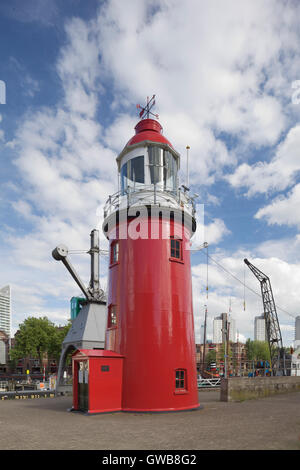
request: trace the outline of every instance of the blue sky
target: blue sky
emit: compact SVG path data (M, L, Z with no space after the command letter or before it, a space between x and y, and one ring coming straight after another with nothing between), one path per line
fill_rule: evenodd
M102 208L108 196L117 190L116 156L133 134L138 118L136 104L145 102L146 97L156 93L157 109L165 134L182 156L181 179L185 181L186 145L190 145L190 172L191 190L199 195L198 204L204 204L205 221L204 238L209 244L209 254L223 266L258 292L258 282L249 270L245 272L243 260L246 256L271 278L276 303L283 309L278 312L285 344L290 345L293 339L294 317L299 314L300 267L300 210L300 154L300 105L295 98L296 89L291 86L300 80L299 25L299 2L273 0L245 2L235 0L202 2L195 0L131 0L127 2L90 0L2 0L0 7L0 78L6 85L6 104L0 104L0 252L1 258L0 285L11 284L13 292L13 332L28 315L46 315L57 324L65 324L69 316L69 299L78 293L76 286L60 264L52 260L51 251L59 243L66 243L70 249L88 249L90 230L101 226ZM192 254L195 327L197 340L204 315L204 305L208 306L208 338L212 332L212 318L229 309L229 300L241 339L252 338L254 317L262 312L261 299L246 289L246 310L243 309L244 295L242 286L211 261L209 267L209 294L206 298L206 259L204 251ZM88 261L83 254L72 259L87 284L89 274ZM106 257L101 257L102 286L106 285ZM106 242L101 235L101 246L106 249Z

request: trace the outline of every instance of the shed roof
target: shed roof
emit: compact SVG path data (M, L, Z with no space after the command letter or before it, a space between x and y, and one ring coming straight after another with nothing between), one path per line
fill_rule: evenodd
M72 355L73 357L77 356L96 357L115 358L121 358L125 357L113 351L100 349L81 349L79 350L78 350Z

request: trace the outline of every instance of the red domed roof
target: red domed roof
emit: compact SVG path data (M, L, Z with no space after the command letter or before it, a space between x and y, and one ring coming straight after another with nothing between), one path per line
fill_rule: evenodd
M161 130L162 132L162 127L158 121L151 119L144 119L139 121L135 128L136 134L130 139L126 145L126 147L136 144L140 142L147 141L145 140L166 144L173 148L172 144L162 135Z

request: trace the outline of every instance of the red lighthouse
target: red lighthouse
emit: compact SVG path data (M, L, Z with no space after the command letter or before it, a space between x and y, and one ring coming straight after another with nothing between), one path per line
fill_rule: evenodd
M103 229L110 243L110 257L108 281L108 315L105 348L123 357L122 410L151 412L195 409L199 407L197 385L190 256L190 239L196 227L194 206L186 187L179 188L177 175L180 163L180 156L162 133L162 128L157 120L149 118L154 96L140 114L141 119L135 127L135 134L128 142L117 158L120 186L118 193L110 197L105 207Z

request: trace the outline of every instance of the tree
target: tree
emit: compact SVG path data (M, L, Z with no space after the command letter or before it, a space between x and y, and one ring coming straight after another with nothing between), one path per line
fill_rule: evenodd
M225 362L225 343L222 343L222 344L218 353L218 360L224 362ZM232 357L232 351L230 342L228 343L226 343L228 356L228 363L229 363Z
M249 338L246 342L246 346L247 358L250 361L266 360L270 361L270 355L269 346L267 341L260 341L256 340L252 341Z
M23 323L19 325L20 327L15 337L16 340L14 348L10 352L10 359L14 361L27 356L31 356L39 359L40 364L42 366L43 358L46 354L55 358L58 360L60 354L62 341L71 325L61 328L57 327L46 317L40 318L32 317L28 317Z
M252 361L250 360L254 360L254 342L249 339L251 338L248 338L246 342L246 348L247 360Z
M205 361L208 367L209 366L211 365L209 364L216 362L216 351L214 350L210 350L207 354L205 360Z
M256 344L257 357L257 360L268 360L270 363L270 353L269 346L267 341L258 341L254 342L258 344Z
M67 334L72 324L73 323L69 320L68 324L62 327L55 327L55 329L54 333L51 337L49 343L48 353L49 357L51 357L55 358L57 363L59 362L60 354L61 356L62 345L63 341Z

